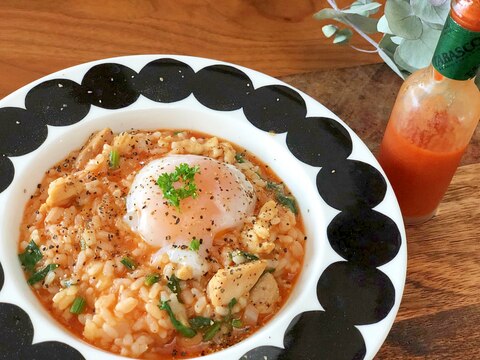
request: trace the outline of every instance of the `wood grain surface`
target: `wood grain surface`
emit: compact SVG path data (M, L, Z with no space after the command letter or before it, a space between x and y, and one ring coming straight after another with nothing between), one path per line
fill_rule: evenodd
M340 67L367 64L381 61L378 55L354 51L348 46L331 46L331 40L325 38L321 30L325 22L320 23L312 18L312 14L327 6L326 0L166 0L157 1L137 0L81 0L50 0L46 1L24 0L1 0L0 5L0 98L17 88L49 73L87 61L123 55L140 54L181 54L211 58L237 63L275 76ZM362 48L373 49L360 36L354 36L353 44ZM339 5L350 2L341 0Z
M480 163L460 167L457 172L444 199L439 208L438 215L427 223L413 227L407 227L408 259L407 281L402 304L395 323L386 341L377 356L378 359L480 359L480 224Z
M169 53L201 56L234 62L278 77L314 97L336 113L362 138L372 151L376 153L392 106L401 83L400 79L383 64L360 66L381 61L376 55L357 52L347 46L334 46L322 35L320 23L312 19L312 14L325 6L326 0L227 0L101 1L51 0L47 1L1 0L0 8L0 97L46 74L83 62L106 57L145 53ZM400 310L395 323L377 359L480 359L480 132L478 128L436 216L426 224L407 228L409 261L406 287ZM366 43L356 36L354 44L367 47Z

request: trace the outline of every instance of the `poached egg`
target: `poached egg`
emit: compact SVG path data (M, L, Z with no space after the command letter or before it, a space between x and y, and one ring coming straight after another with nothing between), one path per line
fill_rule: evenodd
M245 219L253 214L256 202L256 195L253 187L240 170L233 166L208 157L195 155L170 155L153 161L143 167L135 177L126 200L126 206L127 212L124 219L133 231L141 236L143 240L152 246L169 252L170 257L175 256L171 253L172 247L185 250L194 237L201 242L200 253L205 254L212 245L214 238L218 235L230 229L243 226ZM161 174L174 172L176 167L184 162L191 167L198 166L200 171L193 177L197 188L197 196L181 199L179 209L170 204L163 196L163 192L157 183L157 179ZM183 185L179 182L175 187Z

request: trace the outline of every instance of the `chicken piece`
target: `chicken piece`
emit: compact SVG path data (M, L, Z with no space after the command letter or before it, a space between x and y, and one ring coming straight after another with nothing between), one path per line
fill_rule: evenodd
M134 134L133 136L132 134L125 132L123 132L117 135L116 135L113 141L113 145L112 146L121 154L125 154L129 153L131 149L135 144Z
M273 312L277 303L280 299L280 294L278 286L274 276L270 273L265 273L258 281L255 285L251 290L249 300L252 305L256 308L259 313L263 314Z
M75 165L77 169L84 169L89 160L95 158L95 156L102 152L104 144L111 143L113 139L113 133L111 129L106 128L92 135L87 143L81 150L76 160Z
M209 282L207 288L207 293L213 306L225 306L234 298L238 299L239 298L251 290L262 274L266 267L267 262L260 260L242 264L218 270Z
M271 220L278 216L278 205L275 201L271 200L263 205L252 228L247 228L242 232L241 237L243 244L247 249L250 252L258 254L268 254L272 252L275 247L274 243L269 241L271 224Z
M71 201L80 195L84 188L84 183L73 177L70 175L66 177L59 178L50 183L48 190L48 197L46 200L46 206L50 208L57 207L65 207L69 205Z

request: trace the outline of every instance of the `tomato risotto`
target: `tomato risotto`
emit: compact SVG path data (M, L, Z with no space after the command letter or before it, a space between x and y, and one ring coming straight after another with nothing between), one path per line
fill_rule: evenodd
M120 355L137 358L174 359L200 356L221 350L248 337L272 318L287 299L301 270L306 239L295 199L275 174L252 154L227 141L208 135L184 130L132 131L115 134L109 129L103 129L90 137L84 146L47 171L25 208L19 239L19 258L26 275L26 280L46 309L72 333L95 346Z

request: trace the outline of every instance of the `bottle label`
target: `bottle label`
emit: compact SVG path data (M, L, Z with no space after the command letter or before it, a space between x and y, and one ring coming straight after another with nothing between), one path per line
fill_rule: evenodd
M433 56L432 63L435 69L445 77L456 80L467 80L475 77L477 71L480 65L480 32L475 32L462 27L449 16L448 17Z

